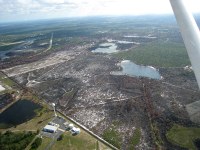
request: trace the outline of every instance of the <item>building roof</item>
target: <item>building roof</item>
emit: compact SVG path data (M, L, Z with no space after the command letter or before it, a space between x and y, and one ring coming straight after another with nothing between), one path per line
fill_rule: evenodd
M64 123L65 127L66 126L70 124L67 122Z
M1 84L0 87L0 92L5 90L5 89Z
M71 130L71 132L79 133L80 132L80 128L73 127Z
M44 128L44 129L48 130L52 130L55 131L59 128L58 127L50 125L46 125Z
M70 127L74 127L74 125L72 124L67 125Z

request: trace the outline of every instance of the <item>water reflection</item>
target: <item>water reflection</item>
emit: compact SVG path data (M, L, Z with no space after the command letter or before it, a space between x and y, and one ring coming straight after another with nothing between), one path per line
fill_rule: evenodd
M40 105L28 100L19 100L3 112L0 115L0 128L7 128L18 125L27 121L33 118L36 114L35 110L38 109L42 108L41 107Z
M92 50L92 52L97 53L113 53L118 52L117 47L118 46L114 43L103 43L99 45L99 47L94 50Z
M128 60L125 60L118 64L118 65L122 67L122 71L114 71L110 73L113 75L126 75L134 77L146 77L154 79L159 79L160 81L161 77L161 76L158 71L154 68L150 66L144 66L138 65Z

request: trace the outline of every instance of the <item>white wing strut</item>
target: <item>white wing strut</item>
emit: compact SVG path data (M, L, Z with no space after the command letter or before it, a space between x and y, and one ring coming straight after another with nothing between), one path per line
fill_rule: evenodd
M186 5L185 5L183 0L170 0L171 5L173 10L178 24L183 38L184 43L188 53L192 66L193 69L196 77L199 88L200 88L200 32L198 27L191 13L187 10Z

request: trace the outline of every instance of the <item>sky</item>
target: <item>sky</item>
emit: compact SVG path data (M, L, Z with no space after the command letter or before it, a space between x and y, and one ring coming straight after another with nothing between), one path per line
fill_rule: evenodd
M121 15L119 16L126 15L135 15L158 14L171 14L172 10L170 5L169 0L0 0L0 22L16 21L31 20L43 19L56 18L73 17L92 16L99 16L103 15L103 16L107 15L111 16L115 15L116 16ZM189 8L193 13L200 12L200 0L184 0Z

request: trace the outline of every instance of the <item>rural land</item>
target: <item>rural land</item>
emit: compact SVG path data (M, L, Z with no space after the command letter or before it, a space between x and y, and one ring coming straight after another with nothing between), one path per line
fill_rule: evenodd
M0 133L0 149L22 149L57 150L61 149L100 150L116 149L125 150L150 150L157 149L196 150L200 149L200 92L178 27L173 15L149 15L145 16L99 17L70 18L10 23L0 23ZM47 136L42 130L50 121L60 124L59 132ZM63 122L72 123L81 130L80 134L74 136L64 127ZM196 14L195 19L200 28L200 15ZM58 116L56 117L53 110L52 103L54 104Z

